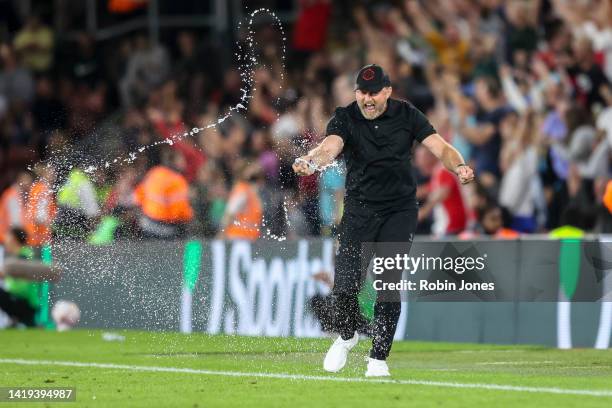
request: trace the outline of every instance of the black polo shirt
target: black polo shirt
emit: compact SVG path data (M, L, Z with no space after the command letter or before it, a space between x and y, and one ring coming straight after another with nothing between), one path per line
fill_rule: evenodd
M347 166L346 193L347 203L358 203L377 210L411 208L416 208L416 186L413 175L411 161L412 147L415 140L421 142L436 131L424 114L408 102L389 98L386 111L376 119L370 120L363 117L356 101L345 107L337 108L327 126L326 135L338 135L344 140L343 155Z

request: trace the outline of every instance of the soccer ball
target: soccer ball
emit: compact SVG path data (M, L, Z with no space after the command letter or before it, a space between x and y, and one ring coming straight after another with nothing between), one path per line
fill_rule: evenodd
M77 325L80 319L81 315L80 308L73 302L64 300L60 300L54 304L51 314L54 321L56 325L57 331L64 331L69 330Z

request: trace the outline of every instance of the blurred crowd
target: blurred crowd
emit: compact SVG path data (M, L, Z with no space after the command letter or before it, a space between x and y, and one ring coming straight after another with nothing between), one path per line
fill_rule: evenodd
M342 161L310 177L297 178L290 169L294 159L321 140L334 107L349 104L354 98L354 76L361 66L374 62L389 72L395 98L407 99L428 116L436 130L459 150L476 171L477 182L462 187L422 146L416 146L413 157L420 204L420 234L444 235L513 237L521 233L546 233L563 228L589 232L611 232L612 186L610 182L610 148L612 141L612 0L452 0L355 2L320 0L301 0L296 20L287 26L287 52L283 59L283 36L272 24L258 23L251 39L248 28L239 29L235 53L255 47L256 65L245 68L244 59L223 64L223 48L205 33L180 29L168 40L152 44L144 33L130 34L102 45L85 32L67 41L34 13L0 47L0 188L5 189L0 202L0 233L23 225L36 245L53 235L86 238L95 243L106 243L119 236L168 238L186 235L252 239L290 239L302 236L333 235L341 218L345 179ZM246 100L242 100L250 71L255 82ZM247 106L218 121L240 103Z

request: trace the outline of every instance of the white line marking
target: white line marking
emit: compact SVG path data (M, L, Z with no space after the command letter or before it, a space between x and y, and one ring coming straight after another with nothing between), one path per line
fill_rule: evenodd
M531 387L495 384L473 383L464 383L420 380L408 380L374 379L326 376L317 376L276 373L258 373L223 371L218 371L199 369L152 366L126 365L103 363L63 361L15 359L0 359L0 364L35 365L44 365L112 369L149 372L157 372L180 373L235 377L253 377L309 381L307 380L358 383L376 383L433 386L438 387L477 389L522 392L592 396L599 397L612 397L612 390L598 390L568 389L552 387Z
M497 361L495 362L478 362L474 364L479 365L524 365L545 364L554 364L559 362L551 361Z
M557 368L564 369L606 369L608 370L612 368L612 367L608 366L563 366Z
M516 350L512 349L510 350L506 349L502 349L498 350L493 349L489 350L486 349L482 350L453 350L450 352L461 353L524 353L531 350Z
M460 371L460 369L450 368L432 368L430 369L426 369L424 370L437 371Z

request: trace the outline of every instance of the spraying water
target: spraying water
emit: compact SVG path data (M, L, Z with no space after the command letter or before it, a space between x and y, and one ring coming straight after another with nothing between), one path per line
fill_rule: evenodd
M167 144L171 146L178 142L220 125L234 114L245 112L256 88L255 72L259 65L256 47L255 33L253 26L255 19L259 14L271 16L273 24L280 32L282 40L280 82L279 87L283 86L286 49L286 36L280 20L273 12L263 7L251 12L246 23L247 36L244 43L238 43L237 56L242 83L240 101L229 108L224 114L208 124L147 144L138 146L127 153L102 159L89 157L76 156L69 146L56 151L47 159L27 169L32 170L37 166L43 166L50 170L58 170L67 171L78 168L88 175L94 175L98 171L132 164L140 156L156 146ZM120 285L127 289L127 304L147 306L151 329L162 328L163 324L158 315L164 315L163 311L175 305L165 304L159 299L143 297L145 291L132 289L165 283L161 282L142 282L138 275L138 265L131 264L129 260L130 256L116 246L108 247L89 247L76 241L64 240L60 243L53 241L53 251L64 256L55 257L59 267L67 272L80 265L80 270L87 270L88 274L81 277L83 289L82 299L74 299L79 303L92 303L92 296L86 287L96 284ZM97 311L109 309L115 299L94 298L95 307L88 307L89 318L95 320ZM177 259L163 259L154 255L151 261L167 270L174 270L181 258L177 247ZM113 318L118 321L131 322L130 310L126 309ZM51 180L47 180L50 188L48 194L56 194L59 189ZM287 214L287 200L285 196L283 207L285 220L289 227L289 218ZM268 231L267 236L278 241L285 241L287 237L277 236ZM90 251L95 251L98 256L92 257ZM150 243L154 249L158 244ZM111 327L114 322L106 322Z

